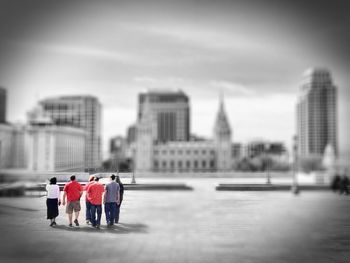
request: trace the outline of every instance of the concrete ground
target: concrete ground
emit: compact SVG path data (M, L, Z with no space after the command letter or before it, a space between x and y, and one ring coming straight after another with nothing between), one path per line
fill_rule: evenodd
M46 216L45 197L0 198L0 262L158 262L305 262L350 262L350 196L342 196L329 192L302 192L297 197L288 192L225 192L215 191L215 183L211 180L193 180L188 184L194 187L194 191L126 191L121 213L121 223L112 229L106 229L104 214L101 230L96 230L84 224L85 205L80 218L81 226L72 229L67 226L67 218L61 205L58 226L54 228L50 227Z

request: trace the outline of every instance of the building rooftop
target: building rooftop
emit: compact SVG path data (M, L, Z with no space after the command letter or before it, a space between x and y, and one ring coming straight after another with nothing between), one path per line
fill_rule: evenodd
M326 68L318 67L314 67L316 68L310 68L306 70L303 74L304 83L305 82L312 82L327 83L331 83L332 81L332 79L330 71Z
M307 69L306 69L303 74L303 75L307 76L321 73L326 74L330 74L330 72L327 68L321 67L312 67Z
M79 101L83 100L88 99L94 100L98 102L98 98L96 96L90 95L71 95L73 96L65 95L61 95L63 96L50 97L40 100L40 103L51 102L58 102L63 100L68 101Z

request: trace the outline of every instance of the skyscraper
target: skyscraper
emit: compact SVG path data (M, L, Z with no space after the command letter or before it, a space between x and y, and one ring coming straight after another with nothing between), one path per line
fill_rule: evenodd
M0 123L6 123L6 115L7 93L5 88L0 87Z
M188 141L190 136L189 98L182 90L170 91L166 91L152 90L147 92L139 94L138 119L140 121L145 113L146 103L148 108L149 120L151 121L152 135L153 140L158 142L177 141Z
M134 125L129 126L127 130L127 143L130 144L134 142L135 142L136 138L136 124L132 124Z
M318 69L310 69L305 72L303 83L301 87L297 105L297 123L298 145L298 150L301 157L314 157L319 158L323 156L325 149L328 144L331 145L336 153L338 152L337 137L337 89L333 84L331 74L327 69L316 68Z
M92 96L64 96L60 97L50 98L41 101L40 103L56 125L65 126L70 126L82 128L86 131L85 148L85 169L93 169L101 166L101 106L97 98Z

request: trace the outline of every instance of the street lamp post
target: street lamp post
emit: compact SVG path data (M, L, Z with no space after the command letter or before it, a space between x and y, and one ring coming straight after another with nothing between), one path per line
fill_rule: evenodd
M136 155L133 149L133 153L132 168L132 178L131 182L132 184L136 184L135 173L135 167L136 159Z
M298 164L299 160L298 155L298 148L297 144L298 138L296 135L293 138L293 180L291 189L292 193L297 194L299 193L299 189L297 179Z
M266 184L271 184L270 167L269 168L270 162L269 158L268 154L267 154L270 148L270 144L266 144L265 147L265 152L266 168Z

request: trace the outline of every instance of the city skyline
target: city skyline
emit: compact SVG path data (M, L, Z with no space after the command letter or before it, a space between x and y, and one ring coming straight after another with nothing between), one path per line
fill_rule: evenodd
M316 6L312 0L299 5L290 1L271 1L264 3L253 1L246 3L239 1L219 1L214 4L207 1L151 1L105 2L101 4L90 2L61 3L34 1L30 3L12 4L3 2L1 10L0 61L0 85L8 89L7 119L12 122L25 120L25 115L40 99L62 95L93 95L98 97L103 107L103 152L108 152L108 140L115 135L126 135L126 128L137 121L137 94L148 88L180 88L191 98L191 132L211 138L219 94L224 92L226 109L233 132L233 142L244 142L257 138L284 141L288 147L296 131L295 120L295 107L303 71L310 67L327 67L332 73L335 84L338 88L339 149L341 154L350 153L350 142L345 133L350 128L347 117L350 113L350 107L346 104L350 97L348 86L350 80L347 73L349 66L347 15L341 1L331 5L329 1L318 1Z

